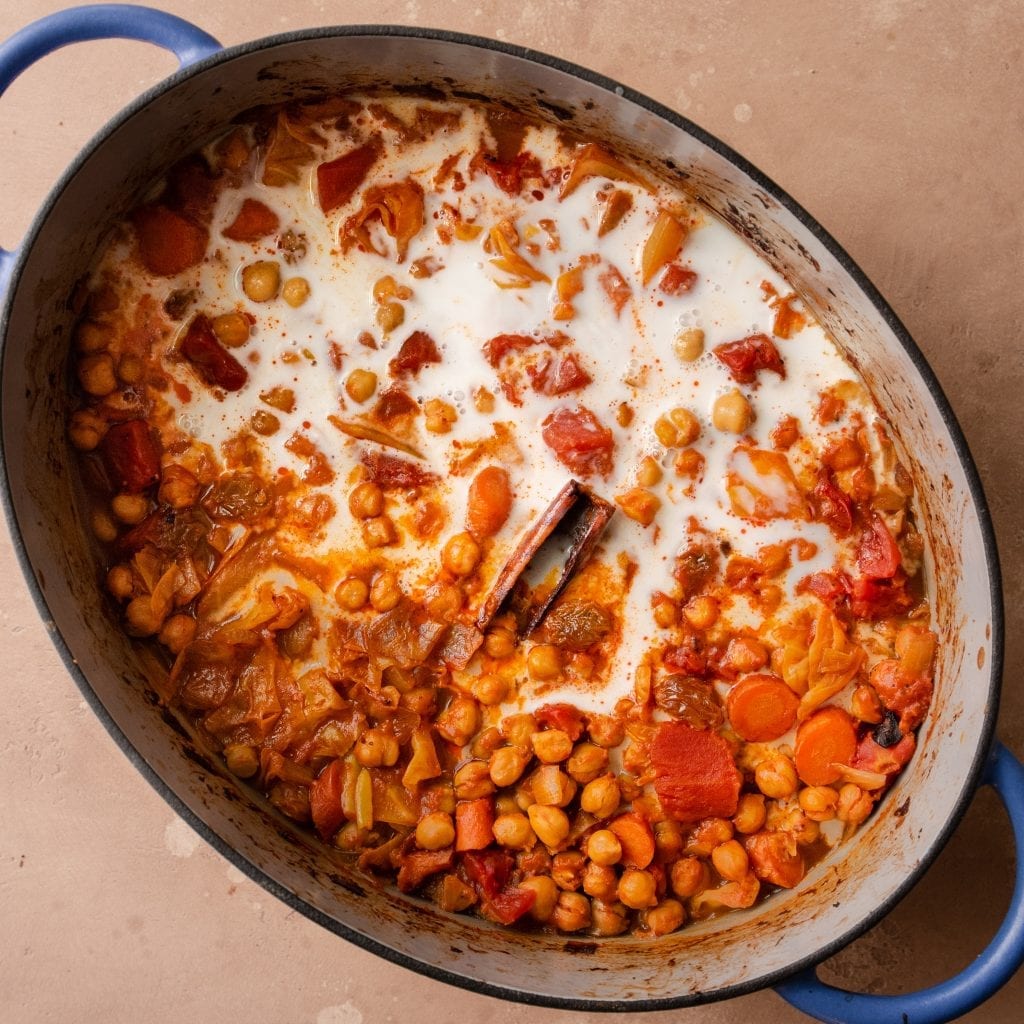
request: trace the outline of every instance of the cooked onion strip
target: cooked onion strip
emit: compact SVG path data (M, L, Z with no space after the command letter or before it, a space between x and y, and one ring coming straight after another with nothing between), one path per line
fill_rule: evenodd
M378 427L356 421L346 421L332 414L328 416L328 420L343 433L355 439L367 441L398 450L413 457L420 459L424 458L422 452L411 444L400 439Z

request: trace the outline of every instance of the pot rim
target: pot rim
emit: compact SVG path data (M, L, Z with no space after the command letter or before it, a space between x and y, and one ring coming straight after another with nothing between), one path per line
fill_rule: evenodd
M179 69L140 94L98 130L72 160L40 206L18 248L0 314L0 424L3 412L3 378L11 307L27 257L56 202L84 164L116 130L156 98L194 76L241 57L283 45L329 38L366 36L421 39L498 52L568 74L633 103L683 131L734 165L797 219L833 257L876 310L905 351L940 412L968 485L982 537L992 610L988 699L979 741L952 810L939 834L891 896L841 935L785 967L737 984L699 992L631 1000L598 1000L552 996L483 982L400 952L329 917L255 866L192 811L131 743L96 694L54 622L43 589L34 572L13 504L12 491L0 425L0 497L17 559L37 609L68 672L110 737L167 804L222 856L290 908L368 952L437 981L511 1002L583 1012L646 1012L680 1008L754 993L820 964L873 927L901 902L937 857L964 816L976 790L993 741L999 705L1004 654L1004 616L1001 569L992 518L978 470L958 420L931 366L897 315L865 273L836 239L784 189L716 136L661 103L611 78L561 58L530 48L477 35L427 27L367 24L316 27L272 35L229 47Z

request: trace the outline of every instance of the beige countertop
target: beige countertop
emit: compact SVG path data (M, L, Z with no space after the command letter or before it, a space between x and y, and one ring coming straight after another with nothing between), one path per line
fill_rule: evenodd
M429 3L381 0L371 8L346 0L293 0L288 4L170 0L162 6L196 22L227 44L319 24L390 22L457 29L526 45L585 64L669 105L732 145L794 196L837 237L887 297L935 368L969 437L992 505L1006 580L1008 647L999 734L1018 755L1024 754L1024 614L1020 570L1024 560L1024 505L1021 501L1024 371L1020 337L1024 321L1024 108L1021 103L1024 4L1017 0L974 2L887 0L823 4L808 2L680 4L622 0ZM359 951L296 913L243 876L183 823L132 767L94 717L61 663L32 604L6 535L0 545L0 694L0 921L0 1019L10 1024L46 1021L251 1024L374 1024L398 1020L438 1024L595 1021L605 1018L521 1007L444 986ZM873 991L895 992L937 982L968 963L993 935L1009 898L1014 857L1009 829L993 794L986 791L913 893L876 928L829 963L825 976ZM101 42L67 48L30 69L0 101L3 183L0 193L0 244L14 246L61 169L109 116L175 66L170 55L135 42ZM646 1021L785 1023L804 1019L770 991L701 1008L645 1016ZM994 1024L1018 1024L1024 1002L1024 971L968 1020ZM61 5L44 0L0 5L0 38Z

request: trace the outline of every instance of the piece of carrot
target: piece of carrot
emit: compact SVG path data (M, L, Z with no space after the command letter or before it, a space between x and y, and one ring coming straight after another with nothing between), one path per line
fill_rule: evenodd
M731 817L737 808L741 779L729 746L724 739L714 732L696 729L681 721L661 723L655 732L650 749L650 761L655 774L654 787L664 810L673 817L685 821L697 821L707 817Z
M460 852L482 850L494 842L493 828L494 818L493 803L490 797L483 797L472 800L460 801L456 807L456 851Z
M246 198L233 222L221 232L228 239L245 242L257 241L275 232L279 226L279 218L269 207L257 200Z
M207 230L164 206L158 204L139 207L131 216L137 239L139 257L145 268L151 273L158 276L174 276L200 263L204 257L208 240Z
M622 863L628 867L643 869L648 867L655 855L655 841L653 831L648 821L640 813L629 812L619 816L610 822L608 827L619 839L622 849Z
M310 810L313 821L322 839L326 840L339 828L344 820L344 815L341 802L344 762L340 759L335 759L328 764L310 786L309 790Z
M817 712L803 722L798 730L795 745L795 765L800 779L808 785L816 786L828 785L840 779L840 771L832 765L849 765L857 750L857 737L854 721L846 711L837 707L827 707Z
M734 686L727 695L726 704L727 713L733 730L744 740L754 742L763 742L777 739L791 729L796 720L799 699L784 681L775 676L764 674L749 675Z
M786 888L793 888L803 879L806 869L802 855L793 834L784 832L759 832L747 838L744 844L754 873L760 880Z
M317 168L317 179L318 195L322 212L327 213L348 202L365 178L370 168L377 158L378 150L373 146L368 144L356 148L331 161L320 164Z

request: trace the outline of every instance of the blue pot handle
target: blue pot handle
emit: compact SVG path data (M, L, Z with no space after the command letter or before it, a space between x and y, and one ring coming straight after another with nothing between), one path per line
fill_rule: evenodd
M1017 850L1014 891L1008 912L997 934L978 958L956 977L937 985L908 995L884 996L853 993L822 983L812 968L777 986L776 991L794 1007L827 1024L945 1024L977 1007L1005 985L1024 962L1024 765L997 740L982 778L982 784L992 786L1004 804L1012 826Z
M97 4L71 8L42 18L25 27L0 45L0 96L23 71L39 59L59 48L75 42L111 38L124 38L154 43L174 53L182 68L223 49L218 41L194 25L174 15L150 8L126 4ZM0 295L5 289L18 252L0 249Z

